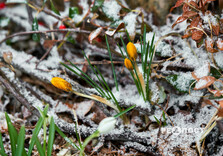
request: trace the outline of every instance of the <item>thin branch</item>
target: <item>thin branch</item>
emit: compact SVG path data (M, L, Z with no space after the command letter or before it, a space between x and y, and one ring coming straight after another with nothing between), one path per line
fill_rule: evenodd
M82 30L78 28L74 29L57 29L42 31L34 31L24 32L20 32L7 36L7 37L0 41L0 45L1 44L5 41L16 36L26 35L35 34L44 34L54 32L60 32L58 33L67 32L72 32L83 33L90 34L90 31Z
M14 84L13 84L6 78L4 73L0 70L0 81L11 94L23 105L34 114L38 116L39 116L39 114L37 110L32 106L33 105L29 103L23 95L21 95L17 89Z

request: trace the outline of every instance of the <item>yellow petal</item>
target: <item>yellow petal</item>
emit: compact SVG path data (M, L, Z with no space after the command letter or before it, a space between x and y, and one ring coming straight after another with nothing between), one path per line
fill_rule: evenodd
M135 61L137 59L138 53L137 55L137 50L135 46L132 42L129 42L127 45L127 50L129 57L132 61Z
M131 61L127 58L125 58L124 63L127 69L132 70L133 70L133 66Z
M51 79L51 83L56 87L62 90L67 91L67 92L72 91L72 85L68 82L62 78L58 77L54 77Z

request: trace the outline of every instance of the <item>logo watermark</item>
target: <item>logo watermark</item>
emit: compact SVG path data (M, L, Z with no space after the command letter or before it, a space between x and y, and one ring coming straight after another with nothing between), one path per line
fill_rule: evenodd
M193 134L191 133L195 134L194 133L198 134L203 132L204 129L202 128L189 128L191 127L187 128L183 128L176 126L174 127L169 128L163 127L161 129L161 133L164 134L164 133L169 134L178 135L182 133L183 134Z

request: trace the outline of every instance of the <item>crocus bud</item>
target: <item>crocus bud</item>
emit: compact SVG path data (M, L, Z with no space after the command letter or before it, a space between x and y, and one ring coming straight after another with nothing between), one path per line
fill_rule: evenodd
M129 42L127 45L127 50L129 57L132 61L135 61L137 59L138 53L137 55L137 50L135 46L132 42Z
M63 90L68 92L71 91L72 91L72 85L68 82L62 78L58 77L54 77L51 79L51 83L56 87Z
M125 58L124 63L127 69L129 70L133 70L133 66L131 61L127 58Z
M115 126L116 122L117 121L115 117L108 117L104 119L99 123L98 130L100 133L101 134L106 134L113 130Z

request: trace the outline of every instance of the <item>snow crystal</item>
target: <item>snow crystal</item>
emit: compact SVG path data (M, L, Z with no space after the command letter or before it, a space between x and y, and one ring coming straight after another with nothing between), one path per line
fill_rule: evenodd
M222 59L223 57L223 53L221 52L217 52L219 53L215 53L214 56L216 62L218 66L222 69L223 69L223 63Z
M136 20L137 14L136 14L132 12L129 13L125 16L123 20L125 24L127 30L130 36L131 36L135 34L136 24Z
M208 76L210 68L209 70L209 64L210 63L206 62L204 64L200 66L195 70L195 74L197 77L198 78L205 77L203 76Z
M121 9L121 6L115 1L104 1L103 6L102 8L106 15L107 15L111 18L113 18L113 20L118 20L119 18L119 13Z
M222 49L223 47L223 42L221 38L218 38L217 43L217 44L220 50L221 47Z
M117 100L120 101L124 100L124 101L127 105L130 104L128 105L132 104L135 104L139 107L147 109L150 109L150 105L149 102L145 102L142 96L140 96L135 85L126 85L124 88L120 87L119 90L119 92L116 91L114 87L113 89L113 93Z
M156 51L159 52L161 52L161 56L165 56L163 57L168 56L172 56L173 51L172 50L170 45L165 43L165 42L162 41L160 44L158 44Z
M196 83L195 88L201 88L207 84L210 80L209 81L205 79L201 79Z

